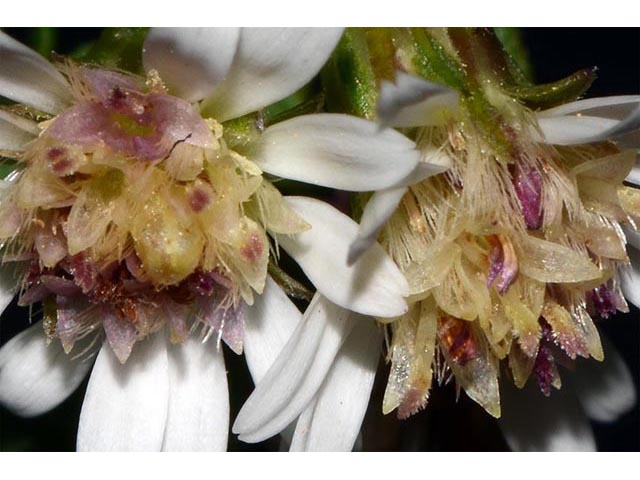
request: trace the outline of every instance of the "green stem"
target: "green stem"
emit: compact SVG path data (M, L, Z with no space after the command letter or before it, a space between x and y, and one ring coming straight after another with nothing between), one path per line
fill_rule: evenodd
M58 38L58 29L50 27L42 27L38 28L33 28L30 39L32 48L45 57L49 58L52 52L56 49Z

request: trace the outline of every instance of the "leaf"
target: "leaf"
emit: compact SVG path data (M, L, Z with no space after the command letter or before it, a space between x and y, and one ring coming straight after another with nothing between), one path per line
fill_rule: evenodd
M100 37L80 59L87 62L94 62L109 68L116 69L122 69L134 73L143 73L142 60L142 47L149 28L139 27L133 28L128 27L124 28L105 28Z
M59 28L45 27L39 27L31 29L30 42L30 46L36 51L48 59L52 53L58 46Z
M11 173L16 170L17 163L14 161L0 156L0 179L4 179Z
M410 52L410 56L413 68L418 75L429 80L446 85L457 90L464 91L468 89L468 81L463 68L459 61L453 57L428 29L424 28L410 28L410 34L413 44Z
M262 112L262 116L265 128L276 123L281 122L296 116L315 113L321 111L323 105L324 99L322 95L318 93L314 82L303 87L289 96L265 108Z
M576 100L586 92L596 78L595 68L589 68L580 70L565 78L555 82L540 85L530 86L513 85L515 86L504 85L504 89L509 95L522 102L527 106L534 109L546 109Z
M494 30L495 34L506 52L511 58L520 70L525 78L530 81L533 77L533 71L528 52L524 43L522 36L521 29L516 27L495 27Z
M345 32L331 57L322 71L322 82L326 95L328 111L346 113L369 119L375 118L376 112L377 91L376 78L370 61L365 28L348 28Z

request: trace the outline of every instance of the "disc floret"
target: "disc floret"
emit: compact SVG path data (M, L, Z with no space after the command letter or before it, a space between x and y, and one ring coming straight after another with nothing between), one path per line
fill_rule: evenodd
M17 155L18 167L0 205L5 261L20 260L30 264L22 282L21 305L44 301L47 330L50 337L59 337L68 352L77 340L102 326L119 360L125 362L135 342L168 326L172 341L181 343L196 324L203 324L207 333L216 332L236 351L242 351L242 321L241 300L251 305L254 291L260 294L264 288L270 245L266 231L268 225L281 233L297 233L309 227L287 207L279 192L265 180L256 164L225 145L222 125L210 118L203 119L197 109L186 101L169 94L154 70L144 80L127 74L67 64L63 70L72 88L74 104L58 115L40 123L41 133L22 154Z
M465 105L443 126L419 128L417 138L424 151L441 150L452 159L452 167L447 173L432 177L410 187L400 206L381 234L383 243L404 272L410 284L413 304L409 312L392 323L391 371L383 408L386 413L397 408L403 418L426 406L433 375L445 382L449 370L466 393L494 416L500 416L498 379L501 361L508 377L520 388L532 375L545 395L562 385L557 366L585 356L603 360L602 346L593 320L629 310L619 287L618 271L629 263L621 224L638 221L637 191L622 184L635 162L635 152L621 150L611 141L573 147L554 147L538 141L536 117L525 107L510 103L509 109L498 109L498 127L507 141L498 149L485 137Z

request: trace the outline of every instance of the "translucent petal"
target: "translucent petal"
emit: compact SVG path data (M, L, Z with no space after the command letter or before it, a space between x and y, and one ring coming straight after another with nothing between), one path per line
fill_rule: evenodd
M523 252L518 255L520 271L525 275L542 282L553 283L571 283L592 280L601 277L601 272L588 258L567 247L530 236L520 243Z

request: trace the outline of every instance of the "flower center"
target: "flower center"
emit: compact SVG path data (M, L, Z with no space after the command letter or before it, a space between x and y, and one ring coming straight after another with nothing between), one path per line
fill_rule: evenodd
M145 85L140 79L118 73L88 68L71 68L68 74L76 101L74 105L42 125L43 131L22 155L18 177L3 194L0 211L3 226L0 236L5 240L3 260L27 260L31 265L24 279L21 305L44 301L48 335L59 337L68 352L76 340L101 325L117 356L124 363L136 341L169 325L173 341L183 341L194 322L218 333L236 352L242 349L240 298L252 303L252 291L263 292L270 245L266 233L270 212L277 211L282 221L295 231L305 224L288 210L280 194L262 178L260 168L225 145L222 126L213 120L203 118L191 104L168 94L153 72Z
M423 148L443 148L454 161L451 171L412 186L383 232L382 242L408 278L414 303L408 314L393 323L392 367L385 397L384 412L397 408L401 418L415 412L426 405L433 372L441 376L443 361L467 394L495 416L499 416L498 367L503 359L515 384L520 388L533 375L544 394L561 384L556 364L573 360L578 356L602 359L602 348L592 317L607 317L617 310L628 311L617 280L617 269L628 263L620 222L634 221L640 214L636 201L639 193L621 184L635 162L635 151L621 152L612 144L604 143L580 147L552 147L534 143L526 134L533 119L510 126L512 145L497 154L475 129L473 118L465 116L464 121L454 121L446 128L423 128L417 140Z

